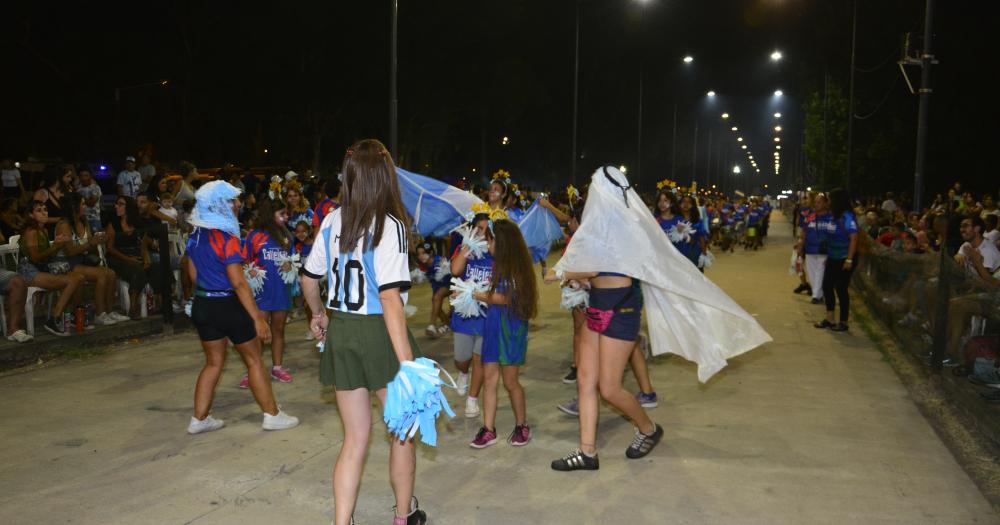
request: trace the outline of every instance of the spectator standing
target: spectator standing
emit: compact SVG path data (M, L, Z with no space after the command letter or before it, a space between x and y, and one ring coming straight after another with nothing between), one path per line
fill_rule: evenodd
M887 192L885 201L881 205L881 209L891 215L897 211L898 207L894 200L894 194L891 192Z
M79 179L79 187L77 191L83 199L86 207L86 218L90 228L94 231L102 230L100 202L102 197L102 191L100 187L94 179L91 170L87 167L80 167L77 172Z
M157 172L156 168L151 162L150 156L147 154L142 154L140 157L140 165L137 171L140 173L141 188L146 188L152 179L156 176Z
M179 182L179 186L176 189L174 195L174 204L183 207L189 201L194 200L195 196L194 182L198 177L198 171L195 165L189 162L181 162L181 168L182 178Z
M19 198L24 192L24 188L22 178L19 170L11 159L4 159L0 165L0 179L2 179L3 195L7 197Z
M826 196L820 193L812 198L812 208L810 212L803 220L802 232L801 236L802 240L799 244L799 254L804 257L806 275L810 284L807 288L812 294L811 304L820 304L823 300L823 284L828 249L828 245L821 243L821 233L818 226L820 222L829 220L829 214Z
M854 267L854 257L856 253L858 232L857 222L852 211L846 190L838 188L831 191L829 197L830 214L827 219L819 222L818 227L821 233L821 243L825 241L827 246L827 257L823 281L823 293L826 304L826 318L815 324L815 328L828 328L833 331L842 332L848 330L849 304L848 288ZM839 323L834 323L834 308L839 299L840 315Z
M142 182L141 174L135 168L135 159L132 155L125 158L125 169L119 173L116 183L118 195L128 197L133 199L139 194Z

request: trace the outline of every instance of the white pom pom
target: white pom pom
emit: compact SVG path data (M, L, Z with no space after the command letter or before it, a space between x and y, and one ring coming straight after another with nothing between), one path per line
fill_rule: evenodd
M478 317L484 315L484 311L485 303L475 300L472 296L473 293L480 292L486 292L489 288L489 283L485 282L478 282L472 279L466 280L458 278L453 278L450 288L453 292L457 292L456 296L450 299L450 303L453 307L455 312L465 318Z
M263 289L264 283L266 276L266 270L257 266L254 261L244 265L244 273L250 288L253 294L256 295L259 291Z
M290 256L286 255L280 257L276 260L282 279L285 284L290 284L294 283L298 276L301 266L299 253ZM288 266L288 270L281 269L287 264Z
M427 279L423 271L418 268L410 271L411 283L412 285L416 285L426 283Z
M451 276L451 268L450 261L444 258L443 257L441 261L435 270L434 280L440 282Z
M561 301L560 305L562 309L571 310L579 306L585 307L589 306L589 294L588 290L580 288L576 288L569 286L565 286L561 288Z
M470 256L477 259L482 257L489 248L485 239L475 234L474 230L468 225L467 225L457 230L457 231L462 237L462 245L470 248Z
M686 242L690 241L691 237L692 226L689 222L681 220L668 230L668 236L671 241L675 243Z
M715 258L713 253L709 251L704 253L699 256L698 267L705 269L709 268L713 265Z
M404 306L404 314L406 318L412 317L418 312L418 308L415 306L408 304Z

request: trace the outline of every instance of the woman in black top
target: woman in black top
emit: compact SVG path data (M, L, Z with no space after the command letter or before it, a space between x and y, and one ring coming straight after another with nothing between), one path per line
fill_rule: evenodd
M135 200L129 197L119 196L115 203L115 217L106 227L108 265L117 275L119 279L126 281L129 285L130 310L127 314L133 319L139 318L139 295L148 283L156 293L160 289L159 265L153 265L146 247L146 232L139 227L139 213Z
M75 175L75 169L71 166L65 166L59 171L47 171L43 185L34 193L34 200L44 204L48 213L48 217L45 227L50 238L54 238L56 225L66 215L60 204L60 199L70 191L72 180Z

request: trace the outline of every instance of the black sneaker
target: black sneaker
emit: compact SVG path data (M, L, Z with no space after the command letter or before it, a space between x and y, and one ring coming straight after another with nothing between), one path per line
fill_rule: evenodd
M664 432L661 426L656 423L654 433L647 435L637 429L633 442L626 451L626 456L630 459L636 459L644 457L653 449L663 436Z
M811 304L815 304L813 305L820 304L824 304L825 301L822 299L817 298L813 298L812 300L811 298Z
M800 284L798 287L793 290L793 293L796 294L802 293L808 289L808 285L804 284Z
M592 457L586 455L579 449L572 452L563 458L555 460L551 462L551 469L558 471L591 470L599 470L599 460L597 454Z
M561 381L566 384L575 384L577 380L577 370L575 366L571 366L569 373Z
M419 503L416 497L414 495L411 500L411 511L407 518L406 525L424 525L427 520L427 516L425 512L419 508ZM394 515L397 506L393 506ZM353 516L352 518L352 524L353 522Z
M50 318L51 319L46 320L43 326L46 330L53 334L57 336L64 337L69 335L63 328L63 327L57 324L55 320Z

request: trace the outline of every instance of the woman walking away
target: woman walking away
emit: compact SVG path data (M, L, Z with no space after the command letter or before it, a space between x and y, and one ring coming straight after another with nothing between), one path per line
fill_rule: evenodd
M826 305L826 318L815 324L816 328L828 328L833 331L840 332L847 331L850 301L848 288L854 267L854 258L856 253L858 228L856 219L850 207L850 203L847 191L839 188L831 191L829 195L830 213L825 215L824 219L818 221L821 244L825 242L827 247L827 257L823 279L823 293ZM839 323L834 324L834 308L839 299L840 315Z
M344 438L333 473L333 484L336 525L349 525L357 499L372 423L371 392L375 393L384 410L388 384L396 376L401 364L421 356L412 335L407 328L404 313L410 282L406 215L401 201L395 166L389 153L378 140L366 139L353 144L346 152L342 170L342 207L324 217L315 245L302 271L302 293L314 313L309 325L317 337L326 336L320 367L322 384L335 386L338 410L344 429ZM394 525L423 525L427 518L413 496L416 465L415 446L411 438L403 441L392 435L389 447L390 480L396 500ZM324 302L320 300L318 282L327 275L328 288ZM331 310L328 318L324 305Z
M270 380L261 360L261 340L266 341L271 337L266 316L258 308L243 272L244 256L239 237L239 226L236 218L239 190L223 181L212 181L198 190L191 222L195 229L188 241L186 270L196 287L191 317L201 340L206 362L197 380L194 399L194 413L187 430L189 435L216 430L224 426L224 422L209 415L215 392L224 364L228 342L232 342L247 368L250 388L263 413L262 429L267 430L291 429L299 424L298 419L280 410L273 395Z
M528 339L528 323L537 313L537 290L531 255L518 227L508 220L501 219L492 223L492 228L487 235L488 249L493 255L495 262L489 288L486 292L474 293L473 298L488 305L481 356L484 372L483 413L484 424L470 444L472 448L482 449L495 443L497 436L495 422L497 407L497 390L500 376L508 393L515 418L515 426L508 440L512 446L524 446L531 440L531 432L526 420L526 406L524 390L518 379L520 368L525 362Z

